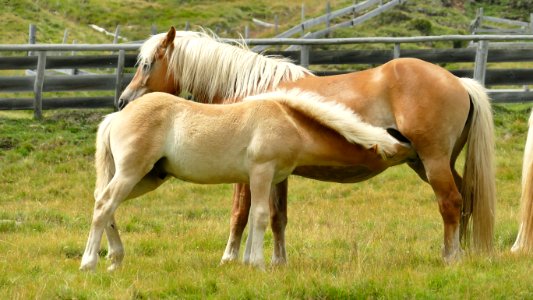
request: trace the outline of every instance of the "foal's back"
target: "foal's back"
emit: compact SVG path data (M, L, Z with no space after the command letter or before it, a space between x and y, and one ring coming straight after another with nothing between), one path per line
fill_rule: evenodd
M223 105L209 105L192 102L164 93L153 93L143 96L126 107L119 115L120 120L113 130L115 132L131 132L132 136L127 139L118 147L134 149L140 147L145 158L156 162L160 161L166 173L183 180L201 183L222 183L247 182L250 165L274 161L279 161L280 169L286 169L287 176L292 171L300 142L300 135L281 104L273 101L254 101Z

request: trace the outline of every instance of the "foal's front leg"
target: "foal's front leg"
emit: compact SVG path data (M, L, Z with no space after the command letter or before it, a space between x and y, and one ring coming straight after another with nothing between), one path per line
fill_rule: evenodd
M250 264L261 269L265 269L264 257L263 253L264 237L265 231L269 221L269 200L272 187L272 181L275 169L271 164L266 163L257 166L253 166L250 175L251 203L250 211L252 223L250 224L251 238Z
M273 254L271 262L272 265L281 265L287 263L287 258L285 244L285 235L284 235L287 222L287 200L288 180L287 178L273 187L270 194L270 214L271 226L273 234L274 245ZM243 261L246 264L250 263L250 257L252 245L251 244L253 232L251 229L246 242L245 251ZM250 213L249 223L252 223L253 215Z

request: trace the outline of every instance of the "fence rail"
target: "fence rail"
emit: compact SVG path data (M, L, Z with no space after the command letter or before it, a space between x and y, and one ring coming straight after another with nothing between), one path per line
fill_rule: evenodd
M35 96L31 98L0 98L0 110L23 109L34 109L36 119L42 116L42 109L52 108L111 107L125 86L131 81L132 74L124 74L124 69L133 67L136 61L136 54L130 51L137 51L141 44L104 44L100 45L66 44L25 44L21 45L0 45L0 52L33 53L37 56L0 56L0 70L36 69L36 76L0 76L0 92L33 92ZM414 57L437 63L475 62L475 68L471 70L451 70L455 75L475 78L489 85L526 85L533 84L533 69L486 69L487 62L533 62L533 51L525 49L488 49L489 41L533 41L533 35L502 35L498 36L488 35L450 35L438 36L391 38L386 37L327 39L249 39L245 41L250 45L306 45L299 51L272 51L267 53L288 57L303 65L381 64L397 57ZM481 41L476 48L405 50L400 48L402 43L432 42L433 41ZM368 44L367 43L392 44L391 50L312 50L311 45ZM50 91L94 91L114 91L114 96L73 98L75 97L43 99L42 93ZM58 75L50 76L45 73L45 69L73 69L75 68L108 68L114 70L114 74L86 75ZM490 92L493 99L498 102L533 101L533 93L525 90L520 92L500 91ZM119 52L116 54L109 54L66 56L48 55L59 51ZM318 71L319 76L341 73ZM238 40L222 39L230 44Z

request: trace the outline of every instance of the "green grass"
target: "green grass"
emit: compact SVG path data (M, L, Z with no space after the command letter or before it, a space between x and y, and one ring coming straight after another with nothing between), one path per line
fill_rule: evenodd
M149 194L122 204L117 212L117 220L126 249L125 265L115 273L105 272L105 241L96 273L85 273L77 271L89 229L92 210L94 136L97 124L107 110L92 111L74 110L46 111L44 122L33 121L31 112L0 112L0 290L2 298L18 299L37 298L117 299L190 298L264 299L291 298L322 299L331 298L532 298L533 280L530 275L531 256L511 255L509 251L517 233L522 150L527 129L528 105L507 105L495 107L497 134L497 181L498 203L495 253L489 257L470 253L457 265L445 266L440 259L442 240L442 222L430 187L405 166L395 167L372 179L358 184L335 184L290 177L289 222L287 233L288 266L261 272L238 263L218 266L228 235L232 185L196 185L173 180ZM264 251L268 261L272 250L272 236L267 232Z
M301 3L305 3L306 18L322 15L325 11L325 1L316 0L294 1L270 0L240 0L224 1L202 0L196 1L184 0L180 1L160 0L156 1L138 0L96 0L88 1L58 0L52 1L8 0L3 2L3 8L0 12L0 33L3 43L27 43L29 24L36 24L38 29L37 41L41 43L61 43L65 29L69 30L68 44L75 40L79 43L110 43L113 39L89 28L88 24L96 24L113 33L117 25L121 25L121 34L130 40L143 40L150 34L152 24L156 25L159 31L164 31L172 25L183 29L187 20L194 29L200 26L216 31L220 35L226 37L237 37L244 32L245 25L249 25L253 37L266 37L275 35L273 30L259 27L252 22L252 17L273 23L276 14L279 18L280 32L301 22ZM336 37L355 36L405 36L437 34L467 33L470 21L474 18L478 7L484 7L486 15L529 21L529 13L533 5L520 4L521 0L479 1L466 1L462 7L444 7L441 0L429 0L427 1L410 1L356 28L346 28L335 33ZM353 4L353 0L330 0L332 11ZM348 16L341 20L349 20Z

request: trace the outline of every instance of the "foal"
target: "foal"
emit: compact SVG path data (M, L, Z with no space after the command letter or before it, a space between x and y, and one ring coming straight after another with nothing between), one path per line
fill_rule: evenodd
M80 269L90 270L95 268L102 235L105 229L109 244L110 271L119 266L124 256L124 252L114 218L114 212L122 201L139 196L156 188L170 177L197 183L248 183L251 188L251 264L264 269L263 246L264 232L269 220L269 197L274 185L284 180L299 166L340 166L363 165L370 160L374 165L379 160L384 167L401 163L415 155L410 146L399 142L383 129L362 122L357 115L343 105L322 101L321 97L311 93L294 90L286 92L277 92L251 97L244 102L227 105L210 105L191 102L163 93L146 94L126 107L123 111L109 115L100 125L97 136L96 149L96 162L97 176L94 213L90 232Z

